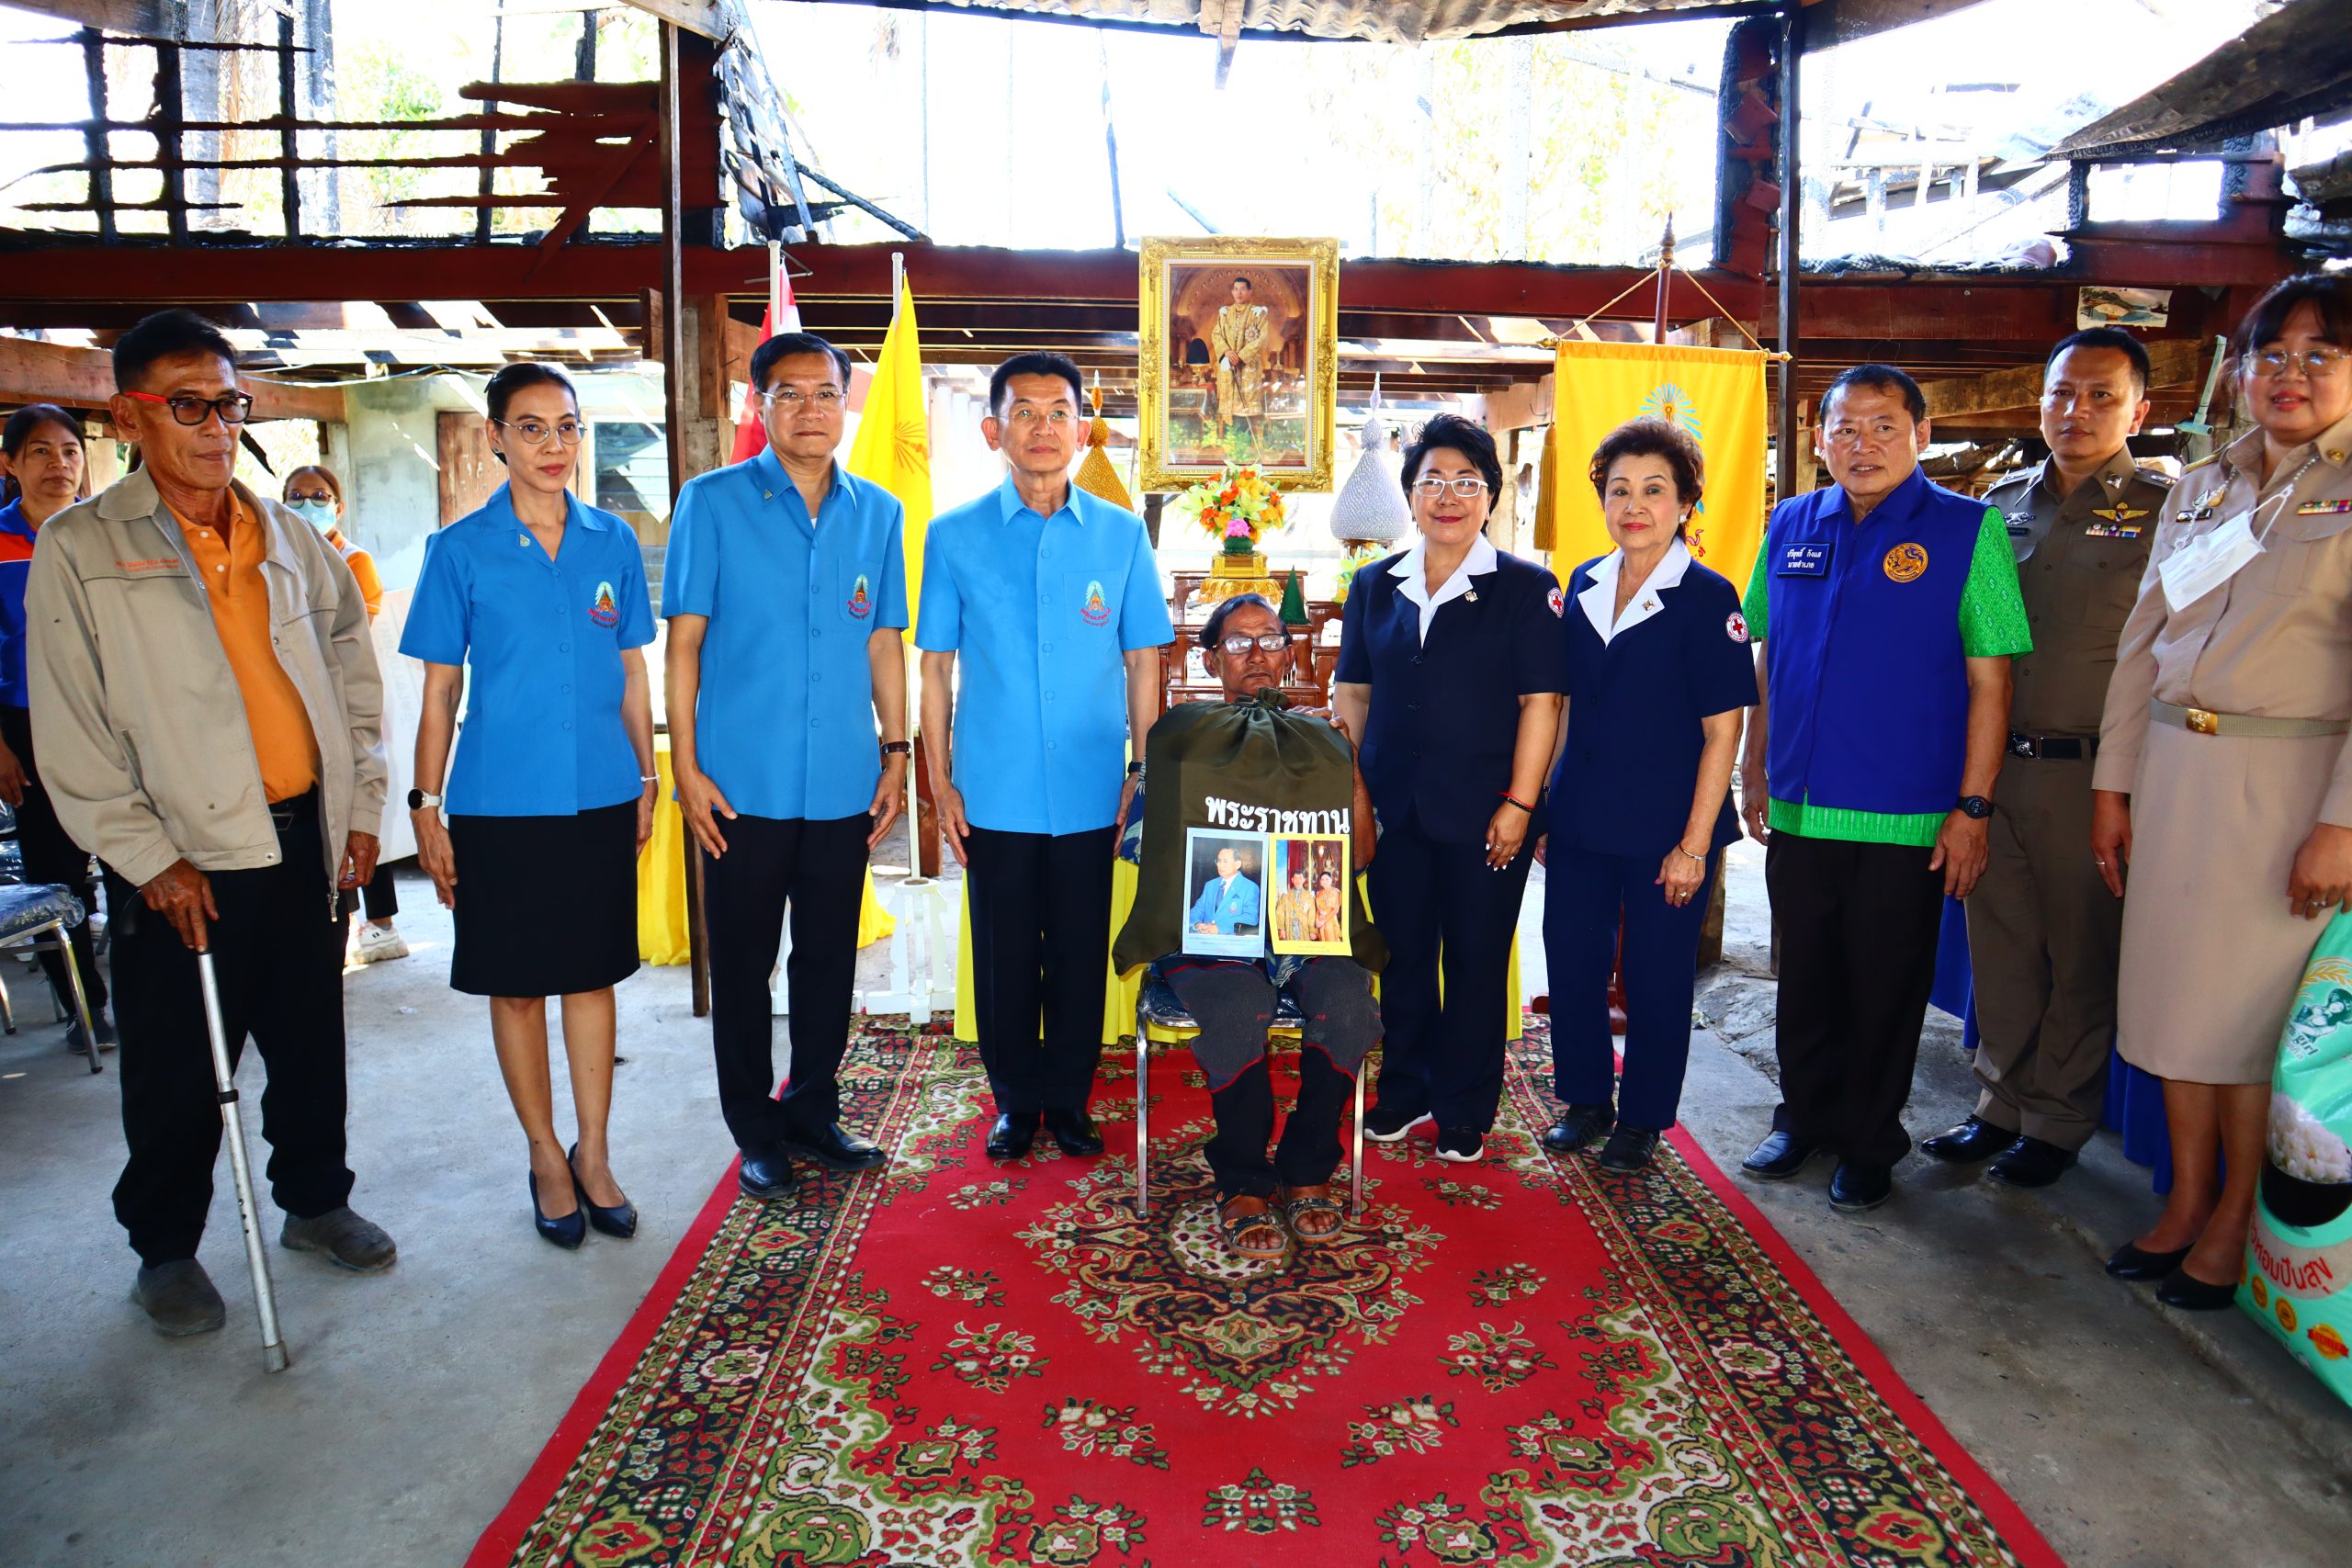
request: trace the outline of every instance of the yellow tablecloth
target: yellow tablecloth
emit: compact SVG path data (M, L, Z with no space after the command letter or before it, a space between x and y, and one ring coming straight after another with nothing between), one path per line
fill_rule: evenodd
M1137 998L1144 971L1141 966L1124 977L1112 968L1106 953L1106 984L1102 1042L1108 1045L1132 1034ZM967 892L959 919L958 960L954 1037L964 1042L977 1042ZM1114 942L1128 918L1137 894L1138 867L1124 859L1114 860L1111 932ZM1521 983L1518 942L1514 937L1509 962L1506 1006L1506 1040L1516 1040L1521 1037Z
M666 738L656 738L656 764L660 781L652 835L638 863L638 936L641 960L656 965L683 964L690 961L684 855L685 827L675 799L671 752ZM869 870L865 882L860 914L858 942L861 947L893 934L896 923L878 903Z

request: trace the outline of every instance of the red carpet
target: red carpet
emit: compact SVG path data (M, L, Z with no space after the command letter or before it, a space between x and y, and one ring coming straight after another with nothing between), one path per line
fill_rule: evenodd
M1019 1165L993 1168L978 1148L986 1093L975 1055L937 1032L863 1035L844 1066L845 1118L896 1151L887 1175L813 1179L795 1204L734 1202L731 1173L470 1561L474 1564L836 1564L853 1568L1476 1567L1479 1564L2054 1566L2057 1557L1683 1133L1648 1173L1624 1179L1544 1153L1531 1134L1550 1118L1542 1021L1531 1020L1486 1165L1442 1165L1423 1141L1367 1152L1365 1224L1278 1267L1235 1262L1213 1236L1205 1167L1206 1095L1186 1053L1155 1058L1155 1206L1148 1223L1133 1213L1132 1096L1112 1054L1094 1107L1113 1146L1101 1160L1069 1161L1046 1145Z

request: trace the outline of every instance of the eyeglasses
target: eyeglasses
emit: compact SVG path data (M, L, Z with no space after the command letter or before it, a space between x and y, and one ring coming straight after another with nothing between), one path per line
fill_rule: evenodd
M165 396L133 390L123 394L132 400L167 406L177 423L188 426L201 426L209 416L217 415L224 424L238 425L246 423L254 402L252 397L238 392L209 400L187 394Z
M812 406L820 412L832 412L842 408L845 400L844 394L837 389L825 387L811 394L805 394L797 389L787 389L760 393L763 402L789 412L797 412L804 406Z
M1280 632L1270 632L1252 637L1238 633L1223 637L1218 645L1225 654L1236 657L1245 656L1253 647L1262 651L1271 653L1282 651L1288 646L1289 639L1287 634Z
M578 446L583 440L583 426L576 421L564 421L552 427L534 418L514 422L498 420L493 423L512 431L516 438L526 446L537 447L546 445L551 438L562 446Z
M2284 373L2290 366L2300 369L2309 378L2317 378L2330 375L2343 365L2347 356L2343 351L2328 348L2320 348L2297 353L2277 350L2263 351L2252 357L2257 375L2275 378Z
M1417 493L1427 498L1435 499L1449 492L1464 499L1475 497L1487 490L1487 481L1474 475L1449 479L1436 477L1426 477L1417 480L1414 487Z
M1014 408L1007 417L1008 422L1018 429L1033 429L1041 419L1048 427L1058 430L1069 424L1074 416L1069 409L1057 407L1049 411L1041 411L1025 405Z
M298 490L288 492L286 499L288 503L313 502L332 505L335 503L335 499L331 491L322 489L308 491Z

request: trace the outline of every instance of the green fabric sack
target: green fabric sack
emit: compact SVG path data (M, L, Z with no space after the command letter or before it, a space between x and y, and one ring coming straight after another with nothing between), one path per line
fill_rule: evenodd
M1113 948L1114 967L1121 974L1185 949L1187 910L1201 889L1189 886L1188 833L1193 829L1265 839L1352 833L1354 768L1351 746L1326 719L1286 710L1281 693L1270 688L1250 701L1182 704L1165 712L1149 731L1137 893L1133 908ZM1386 951L1366 913L1361 891L1361 867L1351 865L1347 886L1349 956L1374 972L1385 963ZM1271 887L1259 901L1261 932L1272 926ZM1271 942L1260 942L1259 955L1272 956Z
M2352 1404L2352 916L2337 913L2316 943L2280 1038L2256 1210L2236 1301L2334 1393Z

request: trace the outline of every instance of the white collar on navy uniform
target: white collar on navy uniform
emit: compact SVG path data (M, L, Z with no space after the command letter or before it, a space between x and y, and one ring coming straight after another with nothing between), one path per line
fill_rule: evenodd
M1400 592L1419 607L1419 638L1425 644L1430 626L1438 608L1450 600L1472 593L1469 577L1490 574L1498 570L1498 552L1483 532L1474 538L1466 554L1451 575L1431 593L1426 585L1426 539L1419 539L1390 570L1391 575L1400 580Z
M1617 581L1623 560L1623 549L1615 550L1592 566L1590 585L1577 596L1580 608L1605 645L1623 633L1660 613L1660 592L1679 585L1693 559L1682 538L1675 538L1641 589L1612 625L1611 619Z

